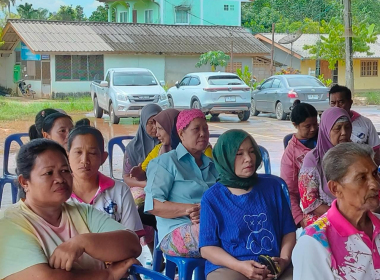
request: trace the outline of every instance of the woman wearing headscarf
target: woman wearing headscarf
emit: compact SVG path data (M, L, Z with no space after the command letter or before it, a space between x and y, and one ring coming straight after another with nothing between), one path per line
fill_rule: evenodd
M315 148L306 154L300 173L298 181L302 207L304 216L304 222L306 226L311 224L314 222L329 209L334 198L327 186L327 182L322 169L322 160L327 151L340 143L350 142L352 127L351 120L348 114L344 109L334 107L332 108L328 108L322 115L319 129L319 133L316 148Z
M232 279L236 280L259 279L272 279L282 274L291 262L291 253L296 241L295 226L289 206L280 184L274 178L262 177L257 176L257 170L263 160L258 146L254 139L245 130L228 130L220 136L213 150L213 157L219 176L217 183L204 193L201 201L199 246L202 257L207 259L205 271L208 280L217 280ZM260 255L264 255L277 267L273 271L261 263ZM282 279L289 279L288 276L283 275Z
M151 161L147 170L147 179L145 207L145 211L155 215L157 220L158 236L160 243L161 250L165 253L170 255L188 257L201 257L198 249L199 227L199 205L202 196L205 191L216 182L217 172L211 159L202 152L208 147L209 133L207 122L202 111L198 109L180 111L178 116L176 126L181 141L176 148L159 156Z

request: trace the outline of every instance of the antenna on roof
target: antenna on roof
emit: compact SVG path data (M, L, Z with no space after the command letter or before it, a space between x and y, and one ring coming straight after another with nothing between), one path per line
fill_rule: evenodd
M300 28L296 33L292 33L285 36L278 41L279 44L291 44L291 52L290 67L292 68L293 50L293 43L300 38L302 34L302 30Z

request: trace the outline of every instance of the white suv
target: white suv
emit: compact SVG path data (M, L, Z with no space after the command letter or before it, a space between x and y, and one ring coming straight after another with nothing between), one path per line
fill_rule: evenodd
M180 82L176 82L176 85L168 90L167 94L170 107L178 109L198 108L207 114L209 113L213 116L217 116L221 113L228 113L237 114L240 120L244 121L248 120L250 116L251 98L250 88L235 74L222 72L203 72L199 73L191 73L185 76Z

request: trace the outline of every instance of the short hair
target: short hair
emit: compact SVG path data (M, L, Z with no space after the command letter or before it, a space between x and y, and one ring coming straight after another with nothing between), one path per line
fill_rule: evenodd
M68 158L65 149L61 145L54 141L48 139L40 138L31 141L25 145L21 146L20 150L17 155L16 162L16 171L17 175L22 175L26 179L30 179L30 175L35 163L36 157L48 150L57 151L62 153L64 157L68 160Z
M351 91L348 87L344 86L342 86L337 84L333 86L332 86L330 90L329 91L329 99L331 94L339 93L343 93L345 97L346 100L352 100L352 95Z
M312 117L317 117L318 115L318 113L316 109L311 105L307 103L300 103L297 105L292 109L290 117L291 121L297 125L304 122L307 118Z
M87 126L83 125L85 126L79 126L73 129L70 133L68 139L68 151L70 151L72 146L72 143L77 135L85 135L89 134L95 137L97 143L100 150L100 152L104 152L104 139L101 132L97 129L95 127Z
M340 181L347 173L350 166L360 157L369 157L374 160L374 152L372 147L365 144L361 144L350 142L339 144L329 150L325 155L322 161L322 166L324 174L326 181Z

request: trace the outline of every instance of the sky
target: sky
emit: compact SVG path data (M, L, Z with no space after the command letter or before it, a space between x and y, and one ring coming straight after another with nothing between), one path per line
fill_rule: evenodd
M58 11L59 7L62 5L72 5L74 8L76 5L80 5L84 7L84 12L88 18L94 10L96 10L97 6L101 5L102 3L95 0L21 0L16 0L16 5L11 9L14 13L16 10L17 5L26 3L33 4L33 8L37 9L41 7L44 8L48 9L50 12L54 12Z

